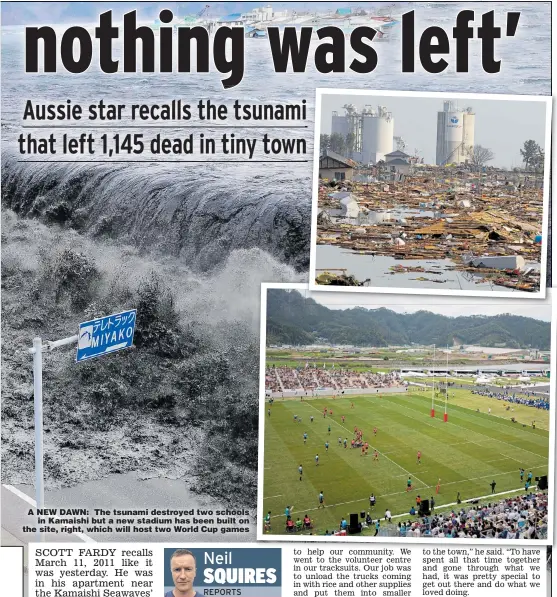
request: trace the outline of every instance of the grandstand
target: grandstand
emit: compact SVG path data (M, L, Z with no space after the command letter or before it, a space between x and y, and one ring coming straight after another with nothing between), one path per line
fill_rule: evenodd
M352 393L356 391L361 394L387 389L391 390L404 391L406 385L402 380L398 372L381 373L359 372L340 368L327 370L314 367L295 368L286 366L278 367L272 366L265 369L265 388L267 393L274 396L285 395L300 395L317 392L321 395L344 393L345 392Z
M389 523L380 519L380 526L379 536L388 537L466 538L477 539L546 539L548 531L548 495L542 491L503 499L487 501L483 504L461 505L453 504L454 507L440 514L432 513L428 516L398 516L403 521ZM368 518L369 526L373 527L373 519Z

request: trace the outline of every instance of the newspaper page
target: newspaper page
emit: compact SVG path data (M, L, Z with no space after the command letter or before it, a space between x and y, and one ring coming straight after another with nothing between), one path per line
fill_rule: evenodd
M550 594L554 504L554 341L551 245L552 2L13 2L1 2L2 186L1 594L31 597L197 597L203 596L390 597Z

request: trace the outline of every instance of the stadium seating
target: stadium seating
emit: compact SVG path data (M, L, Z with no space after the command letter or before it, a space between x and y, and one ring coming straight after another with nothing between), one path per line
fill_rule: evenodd
M548 494L539 492L481 504L477 503L446 512L386 525L381 526L380 536L388 536L441 538L518 539L546 539L548 530Z
M401 378L397 372L383 373L359 372L337 368L324 369L312 366L300 367L296 368L288 367L267 367L265 373L265 386L267 391L276 392L294 391L305 392L310 392L320 389L329 389L334 392L341 392L348 389L352 390L388 387L403 385Z

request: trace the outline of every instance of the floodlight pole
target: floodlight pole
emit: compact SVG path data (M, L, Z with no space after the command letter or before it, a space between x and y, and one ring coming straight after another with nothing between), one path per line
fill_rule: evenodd
M44 508L44 468L43 439L43 406L42 383L42 354L44 349L52 350L57 347L76 342L79 336L75 335L58 341L48 342L44 348L42 342L40 337L33 338L33 347L28 350L33 356L34 399L35 454L35 482L36 504L37 510ZM45 541L44 534L39 533L39 525L37 522L37 541Z
M447 405L448 403L448 383L449 351L448 346L447 344L446 374L446 378L445 399L445 407L443 421L446 422L448 421Z
M435 416L434 398L435 390L435 380L434 371L432 368L432 400L431 413L431 417L434 418ZM433 366L435 366L435 343L433 346Z

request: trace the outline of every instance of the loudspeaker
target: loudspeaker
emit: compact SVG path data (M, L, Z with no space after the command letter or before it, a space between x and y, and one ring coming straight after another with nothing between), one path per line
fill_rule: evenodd
M352 535L353 534L361 533L362 529L361 522L360 524L359 522L357 527L349 527L348 532L348 533Z
M361 519L365 519L366 517L366 513L365 511L361 511L360 513L360 517Z
M421 515L428 515L431 513L428 499L423 499L420 504L419 513Z
M547 475L540 477L538 484L538 489L539 489L543 491L548 489L548 480Z
M358 519L358 514L356 513L351 513L350 516L350 521L349 523L350 529L353 529L358 527L359 520Z

